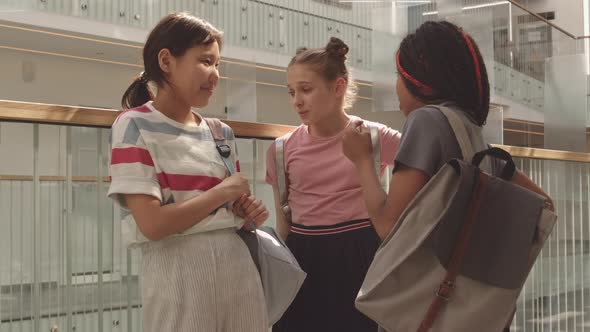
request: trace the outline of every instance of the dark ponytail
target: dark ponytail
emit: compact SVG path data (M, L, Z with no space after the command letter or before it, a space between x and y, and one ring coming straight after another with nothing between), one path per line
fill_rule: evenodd
M166 16L156 25L150 33L143 49L143 58L145 70L141 75L137 77L127 89L124 94L121 102L124 109L127 109L140 106L153 99L153 95L148 82L153 82L159 87L169 83L159 64L158 54L163 49L168 49L173 57L180 57L190 48L201 45L207 45L216 42L221 50L223 36L222 32L206 21L186 13L174 13Z
M149 86L149 81L145 72L142 72L132 83L127 89L124 94L121 101L123 109L128 109L140 106L153 99L153 95Z

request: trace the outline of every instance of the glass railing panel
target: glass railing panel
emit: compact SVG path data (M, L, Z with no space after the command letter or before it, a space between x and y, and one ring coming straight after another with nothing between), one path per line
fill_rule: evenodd
M11 160L2 163L0 182L0 284L2 329L8 326L15 330L21 327L34 326L42 329L55 325L65 329L138 331L141 327L141 308L138 274L141 254L138 250L127 250L122 243L119 229L120 213L104 195L108 187L107 170L109 150L108 129L1 122L0 150L12 156ZM590 235L589 210L590 165L585 163L517 158L518 167L549 192L556 202L559 218L556 228L535 265L519 299L515 328L526 331L553 330L575 331L586 324L586 307L589 307L587 254ZM271 214L267 224L275 225L272 188L265 183L266 152L273 140L237 139L243 173L250 179L253 193L269 207Z
M265 225L276 227L276 215L273 190L271 185L267 184L265 180L266 176L266 161L267 151L273 141L271 140L262 140L259 139L255 140L256 148L256 154L254 158L256 165L255 175L256 179L254 190L255 195L265 203L269 211L269 218Z
M122 246L120 235L118 213L106 195L108 187L108 171L107 164L110 151L107 129L1 122L0 151L11 157L0 165L0 287L0 318L3 332L5 327L10 331L21 331L30 326L35 330L45 331L57 326L60 330L105 331L116 330L124 321L126 331L139 331L140 318L126 319L134 315L140 317L137 309L140 305L138 286L138 256Z
M0 253L0 302L2 306L0 310L0 326L10 326L15 329L32 328L33 317L35 317L35 306L33 293L38 290L37 283L35 248L35 228L33 196L34 154L34 132L38 125L26 124L2 123L0 149L4 156L12 156L8 158L3 158L0 169L4 175L0 181L0 226L2 230L0 234L0 245L2 249Z
M588 95L587 97L588 87L587 57L583 54L575 54L571 55L556 55L546 60L545 73L546 77L545 82L545 148L556 150L577 151L582 152L586 151L586 124Z
M546 190L554 200L559 218L551 236L545 245L531 272L518 301L518 309L513 325L514 329L520 331L583 331L587 328L590 318L588 310L590 306L590 261L589 250L590 228L588 223L590 208L589 201L590 167L587 163L527 159L517 158L517 166Z
M372 56L371 60L372 86L372 111L376 112L383 111L399 111L399 101L397 95L394 93L397 75L397 70L395 61L397 49L403 38L408 32L403 24L396 24L396 22L403 21L407 11L407 7L400 7L392 2L385 2L375 5L371 13L372 28L371 37L371 52Z

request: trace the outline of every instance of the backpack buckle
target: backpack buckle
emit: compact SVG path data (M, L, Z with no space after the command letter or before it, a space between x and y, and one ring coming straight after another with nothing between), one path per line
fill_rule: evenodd
M445 280L439 287L438 291L436 292L436 296L442 299L443 301L448 302L450 301L452 291L454 290L455 286L454 282L447 280Z
M225 144L220 144L222 145L217 145L216 147L219 153L223 158L227 158L229 157L231 153L231 149L229 145Z

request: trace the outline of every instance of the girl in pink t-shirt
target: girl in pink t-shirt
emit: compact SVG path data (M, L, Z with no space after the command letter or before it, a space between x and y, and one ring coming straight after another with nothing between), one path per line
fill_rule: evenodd
M276 148L273 142L267 153L267 168L266 181L273 186L277 211L277 229L307 274L307 278L297 297L281 319L274 327L275 332L325 331L354 332L377 331L377 325L354 308L354 300L379 244L379 239L371 223L363 198L360 178L353 165L342 153L342 135L345 128L359 118L347 114L345 110L352 106L356 92L346 63L347 45L338 38L332 38L326 47L317 49L299 49L288 66L288 88L294 110L299 114L303 124L288 136L284 142L283 158L288 194L288 202L292 212L291 224L287 221L279 206L276 167ZM373 124L379 127L380 156L384 172L386 165L392 165L400 140L400 133L380 124Z

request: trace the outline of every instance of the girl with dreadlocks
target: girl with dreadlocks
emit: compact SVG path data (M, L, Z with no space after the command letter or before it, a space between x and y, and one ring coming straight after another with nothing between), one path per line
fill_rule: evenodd
M396 56L398 74L396 91L399 98L401 110L407 118L403 131L402 139L395 160L395 168L389 188L389 193L385 193L381 187L371 161L370 137L359 121L347 128L343 138L343 152L354 164L361 177L364 196L371 220L380 238L385 238L392 229L407 206L435 173L449 160L462 157L461 150L447 119L437 108L428 105L441 105L451 109L463 120L473 147L487 148L482 133L482 127L486 121L490 105L489 83L485 64L475 41L466 33L454 24L443 21L425 23L414 33L408 35L402 42ZM513 182L548 198L546 193L518 170L513 177ZM491 165L492 172L500 167L499 161L492 160Z

